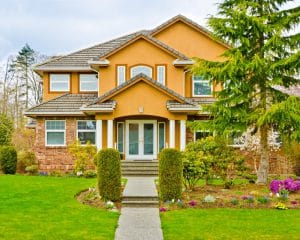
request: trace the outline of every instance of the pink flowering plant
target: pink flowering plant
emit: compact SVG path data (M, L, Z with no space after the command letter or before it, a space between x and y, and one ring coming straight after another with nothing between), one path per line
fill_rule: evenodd
M273 180L270 184L270 189L272 193L276 194L283 190L286 190L290 192L298 192L296 191L300 190L300 182L299 180L295 180L291 178L288 178L284 180Z

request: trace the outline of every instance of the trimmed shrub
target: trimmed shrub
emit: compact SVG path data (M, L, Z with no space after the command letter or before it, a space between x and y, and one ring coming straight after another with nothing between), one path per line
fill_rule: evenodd
M165 201L175 199L181 199L183 179L183 166L181 152L175 149L166 148L161 151L159 155L159 181L160 197L162 201Z
M37 175L38 173L38 166L36 165L30 165L32 166L27 166L25 169L26 172L30 175Z
M17 171L21 173L24 173L26 168L33 165L36 165L36 159L35 154L31 151L19 151L17 155Z
M121 168L120 155L118 150L112 149L104 149L99 151L95 158L96 158L97 166L98 185L100 196L106 201L117 201L121 200Z
M3 146L1 147L0 148L0 163L2 170L5 174L14 174L16 173L17 161L17 153L14 147L10 146Z
M4 145L9 145L11 144L11 140L13 131L13 124L11 120L5 115L4 114L0 114L0 145L6 146Z

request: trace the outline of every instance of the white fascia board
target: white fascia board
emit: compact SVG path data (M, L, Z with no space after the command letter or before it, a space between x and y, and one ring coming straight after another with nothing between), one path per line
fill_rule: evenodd
M110 63L110 61L106 59L102 60L96 60L98 61L93 60L89 60L88 63L90 65L106 66L108 66Z
M90 111L95 112L111 112L115 109L113 108L80 108L81 111L88 112L92 112Z
M173 65L176 66L193 65L195 62L194 60L181 60L177 59L173 61Z
M24 115L29 116L41 116L39 115L43 116L50 115L63 116L67 115L68 116L81 116L85 115L81 112L76 113L72 112L24 112Z

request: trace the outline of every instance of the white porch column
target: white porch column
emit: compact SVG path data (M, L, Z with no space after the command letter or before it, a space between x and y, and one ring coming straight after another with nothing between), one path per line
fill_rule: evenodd
M175 120L169 120L169 147L171 148L175 148Z
M185 149L186 145L186 120L180 120L180 150L183 151Z
M111 148L115 147L113 145L113 120L107 120L107 148Z
M102 120L96 120L96 143L97 151L100 151L102 148Z

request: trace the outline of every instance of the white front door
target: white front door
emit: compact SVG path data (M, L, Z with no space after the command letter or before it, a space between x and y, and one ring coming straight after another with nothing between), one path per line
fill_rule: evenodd
M147 160L157 159L157 121L153 120L127 120L126 123L126 159Z

